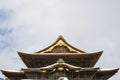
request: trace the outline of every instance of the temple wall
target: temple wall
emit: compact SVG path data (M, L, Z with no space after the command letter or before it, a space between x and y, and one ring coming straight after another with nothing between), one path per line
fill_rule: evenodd
M55 72L40 74L42 73L34 73L36 72L32 73L26 73L26 75L29 79L38 80L57 80L61 77L67 77L68 79L69 80L94 80L92 79L95 73L93 72L75 72L61 71L55 71ZM93 79L96 80L100 80L98 79Z

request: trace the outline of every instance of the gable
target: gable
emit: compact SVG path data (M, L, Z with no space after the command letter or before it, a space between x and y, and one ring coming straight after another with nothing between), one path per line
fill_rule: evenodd
M57 40L55 41L57 42L55 42L50 46L40 51L36 52L37 53L85 53L85 52L76 48L72 46L68 43L67 43L63 37L61 36L59 36Z

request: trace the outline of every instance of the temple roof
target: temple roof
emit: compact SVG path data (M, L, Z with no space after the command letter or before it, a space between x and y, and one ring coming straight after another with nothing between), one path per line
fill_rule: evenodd
M20 79L27 79L27 78L23 71L17 71L5 70L1 70L2 73L7 77L11 79L14 78L16 78L16 80L19 78Z
M63 36L60 35L56 41L51 45L44 49L37 52L35 53L85 53L85 52L74 47L68 43L66 41L63 37Z
M102 69L98 70L93 79L94 80L101 78L101 79L106 80L107 80L111 77L116 73L118 72L119 68L114 68L116 69Z
M24 68L19 71L3 70L0 71L7 77L13 80L28 79L35 79L37 74L40 78L43 74L49 75L48 74L56 72L56 73L61 71L70 73L70 77L72 73L75 73L75 75L77 74L86 76L86 74L88 75L93 74L93 76L89 79L94 80L106 80L115 74L119 69L103 69L105 70L98 68L100 67L94 68L94 66L100 57L103 52L103 51L96 52L90 53L88 53L84 51L78 49L74 47L68 43L66 41L62 36L59 36L57 40L51 45L44 49L36 52L32 54L27 53L19 52L18 53L20 57L28 68L26 69Z
M99 51L101 52L87 53L83 54L79 53L52 53L38 54L29 54L21 52L18 52L19 55L28 68L36 68L43 67L47 65L50 65L54 63L60 58L62 58L66 63L71 64L76 66L85 67L92 67L94 66L101 55L103 51Z
M34 72L32 71L39 72L37 71L41 69L39 68L30 68L28 69L23 69L23 71L13 71L1 70L2 73L7 77L11 79L13 78L26 79L27 79L26 75L24 71L31 72L31 71ZM107 70L109 69L106 70L98 69L92 80L102 79L103 80L107 80L108 79L116 73L117 73L119 69L118 68L116 69L111 69ZM95 70L98 68L83 68L83 70L81 68L80 74L81 72L81 71L91 70ZM45 72L39 71L41 74L42 76L42 72L43 73Z
M28 68L37 68L42 67L48 65L52 65L50 64L56 63L54 62L60 58L63 58L65 61L66 62L69 64L76 65L74 66L87 67L93 67L96 63L101 55L103 51L95 52L91 53L87 53L72 46L68 43L66 41L62 36L59 36L57 40L51 45L48 47L44 49L34 53L35 54L31 54L20 52L18 52L19 55L25 64Z

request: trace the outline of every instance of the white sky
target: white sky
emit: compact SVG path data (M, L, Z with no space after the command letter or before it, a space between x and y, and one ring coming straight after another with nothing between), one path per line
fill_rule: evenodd
M78 48L87 52L92 52L104 50L104 52L102 56L96 65L96 66L100 66L102 68L120 68L120 61L119 63L120 54L119 52L120 48L120 0L0 0L0 69L14 69L18 70L21 68L25 67L25 66L19 57L17 53L17 51L27 52L32 53L40 50L48 46L54 42L58 36L59 35L63 35L66 40L67 41L72 45ZM115 76L114 76L109 80L118 80L120 75L119 71ZM3 77L3 75L0 76Z

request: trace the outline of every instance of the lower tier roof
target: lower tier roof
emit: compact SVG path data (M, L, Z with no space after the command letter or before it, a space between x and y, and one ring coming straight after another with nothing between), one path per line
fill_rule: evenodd
M103 70L99 70L101 69L97 70L97 71L94 76L91 80L100 80L98 79L107 80L108 79L116 73L119 69L115 69ZM13 71L1 70L2 73L7 77L11 79L19 80L20 79L28 79L25 72L23 71ZM39 76L41 73L41 75L46 73L39 72ZM80 73L81 73L81 71L79 72ZM94 68L93 67L93 69L94 69ZM85 71L86 71L86 70L85 69ZM37 71L37 73L38 73L38 72ZM77 73L78 73L78 72L77 72Z
M106 80L107 80L111 77L116 73L118 72L119 68L115 68L117 69L110 69L102 70L98 70L93 79L94 80L98 79L96 78L100 78Z
M18 79L27 79L27 78L23 71L11 71L7 70L9 71L3 70L0 71L7 77L11 79L13 79L13 78L17 80Z

